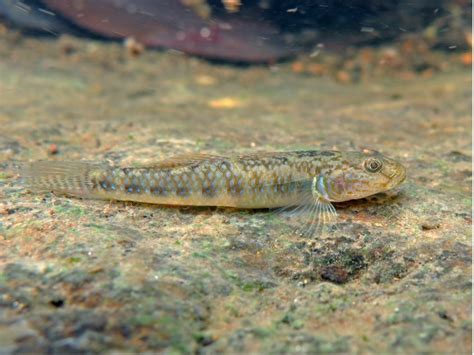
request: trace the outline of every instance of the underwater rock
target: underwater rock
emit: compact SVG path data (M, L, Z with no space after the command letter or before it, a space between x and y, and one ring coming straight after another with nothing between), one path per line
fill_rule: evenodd
M292 55L296 50L286 44L281 33L272 25L253 16L249 18L239 14L224 13L219 15L205 14L193 7L189 6L178 0L153 1L149 0L125 0L121 1L105 0L74 0L70 1L50 0L22 2L11 0L0 0L0 13L22 27L50 32L69 32L61 20L69 21L79 28L94 34L113 39L131 39L148 47L168 48L211 59L247 62L271 62Z

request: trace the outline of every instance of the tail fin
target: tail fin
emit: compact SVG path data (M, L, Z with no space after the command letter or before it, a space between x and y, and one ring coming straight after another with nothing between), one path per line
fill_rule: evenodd
M20 176L25 186L29 189L36 192L46 192L52 191L56 193L84 197L89 195L92 191L94 187L92 172L97 171L98 165L94 163L86 162L47 161L39 161L20 166Z

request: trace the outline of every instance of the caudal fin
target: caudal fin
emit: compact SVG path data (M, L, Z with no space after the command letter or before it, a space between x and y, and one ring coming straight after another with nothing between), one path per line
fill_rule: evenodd
M56 193L84 197L90 195L93 189L93 183L92 174L94 170L97 171L98 165L90 162L76 162L54 161L39 161L26 164L20 167L20 176L25 187L35 192L47 192L51 191Z

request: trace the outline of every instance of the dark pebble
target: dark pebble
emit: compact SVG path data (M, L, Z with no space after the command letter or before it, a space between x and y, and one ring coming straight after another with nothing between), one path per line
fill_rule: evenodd
M430 219L422 222L421 226L422 230L426 231L440 228L440 224L441 225L439 221L435 219Z
M320 271L320 275L323 280L325 280L339 284L346 283L349 278L349 273L343 267L337 266L323 266Z

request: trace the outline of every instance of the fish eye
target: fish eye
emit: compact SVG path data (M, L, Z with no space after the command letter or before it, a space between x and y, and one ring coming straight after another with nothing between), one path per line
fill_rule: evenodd
M364 162L364 166L367 171L373 173L375 173L381 170L383 164L381 160L374 158L369 158Z

